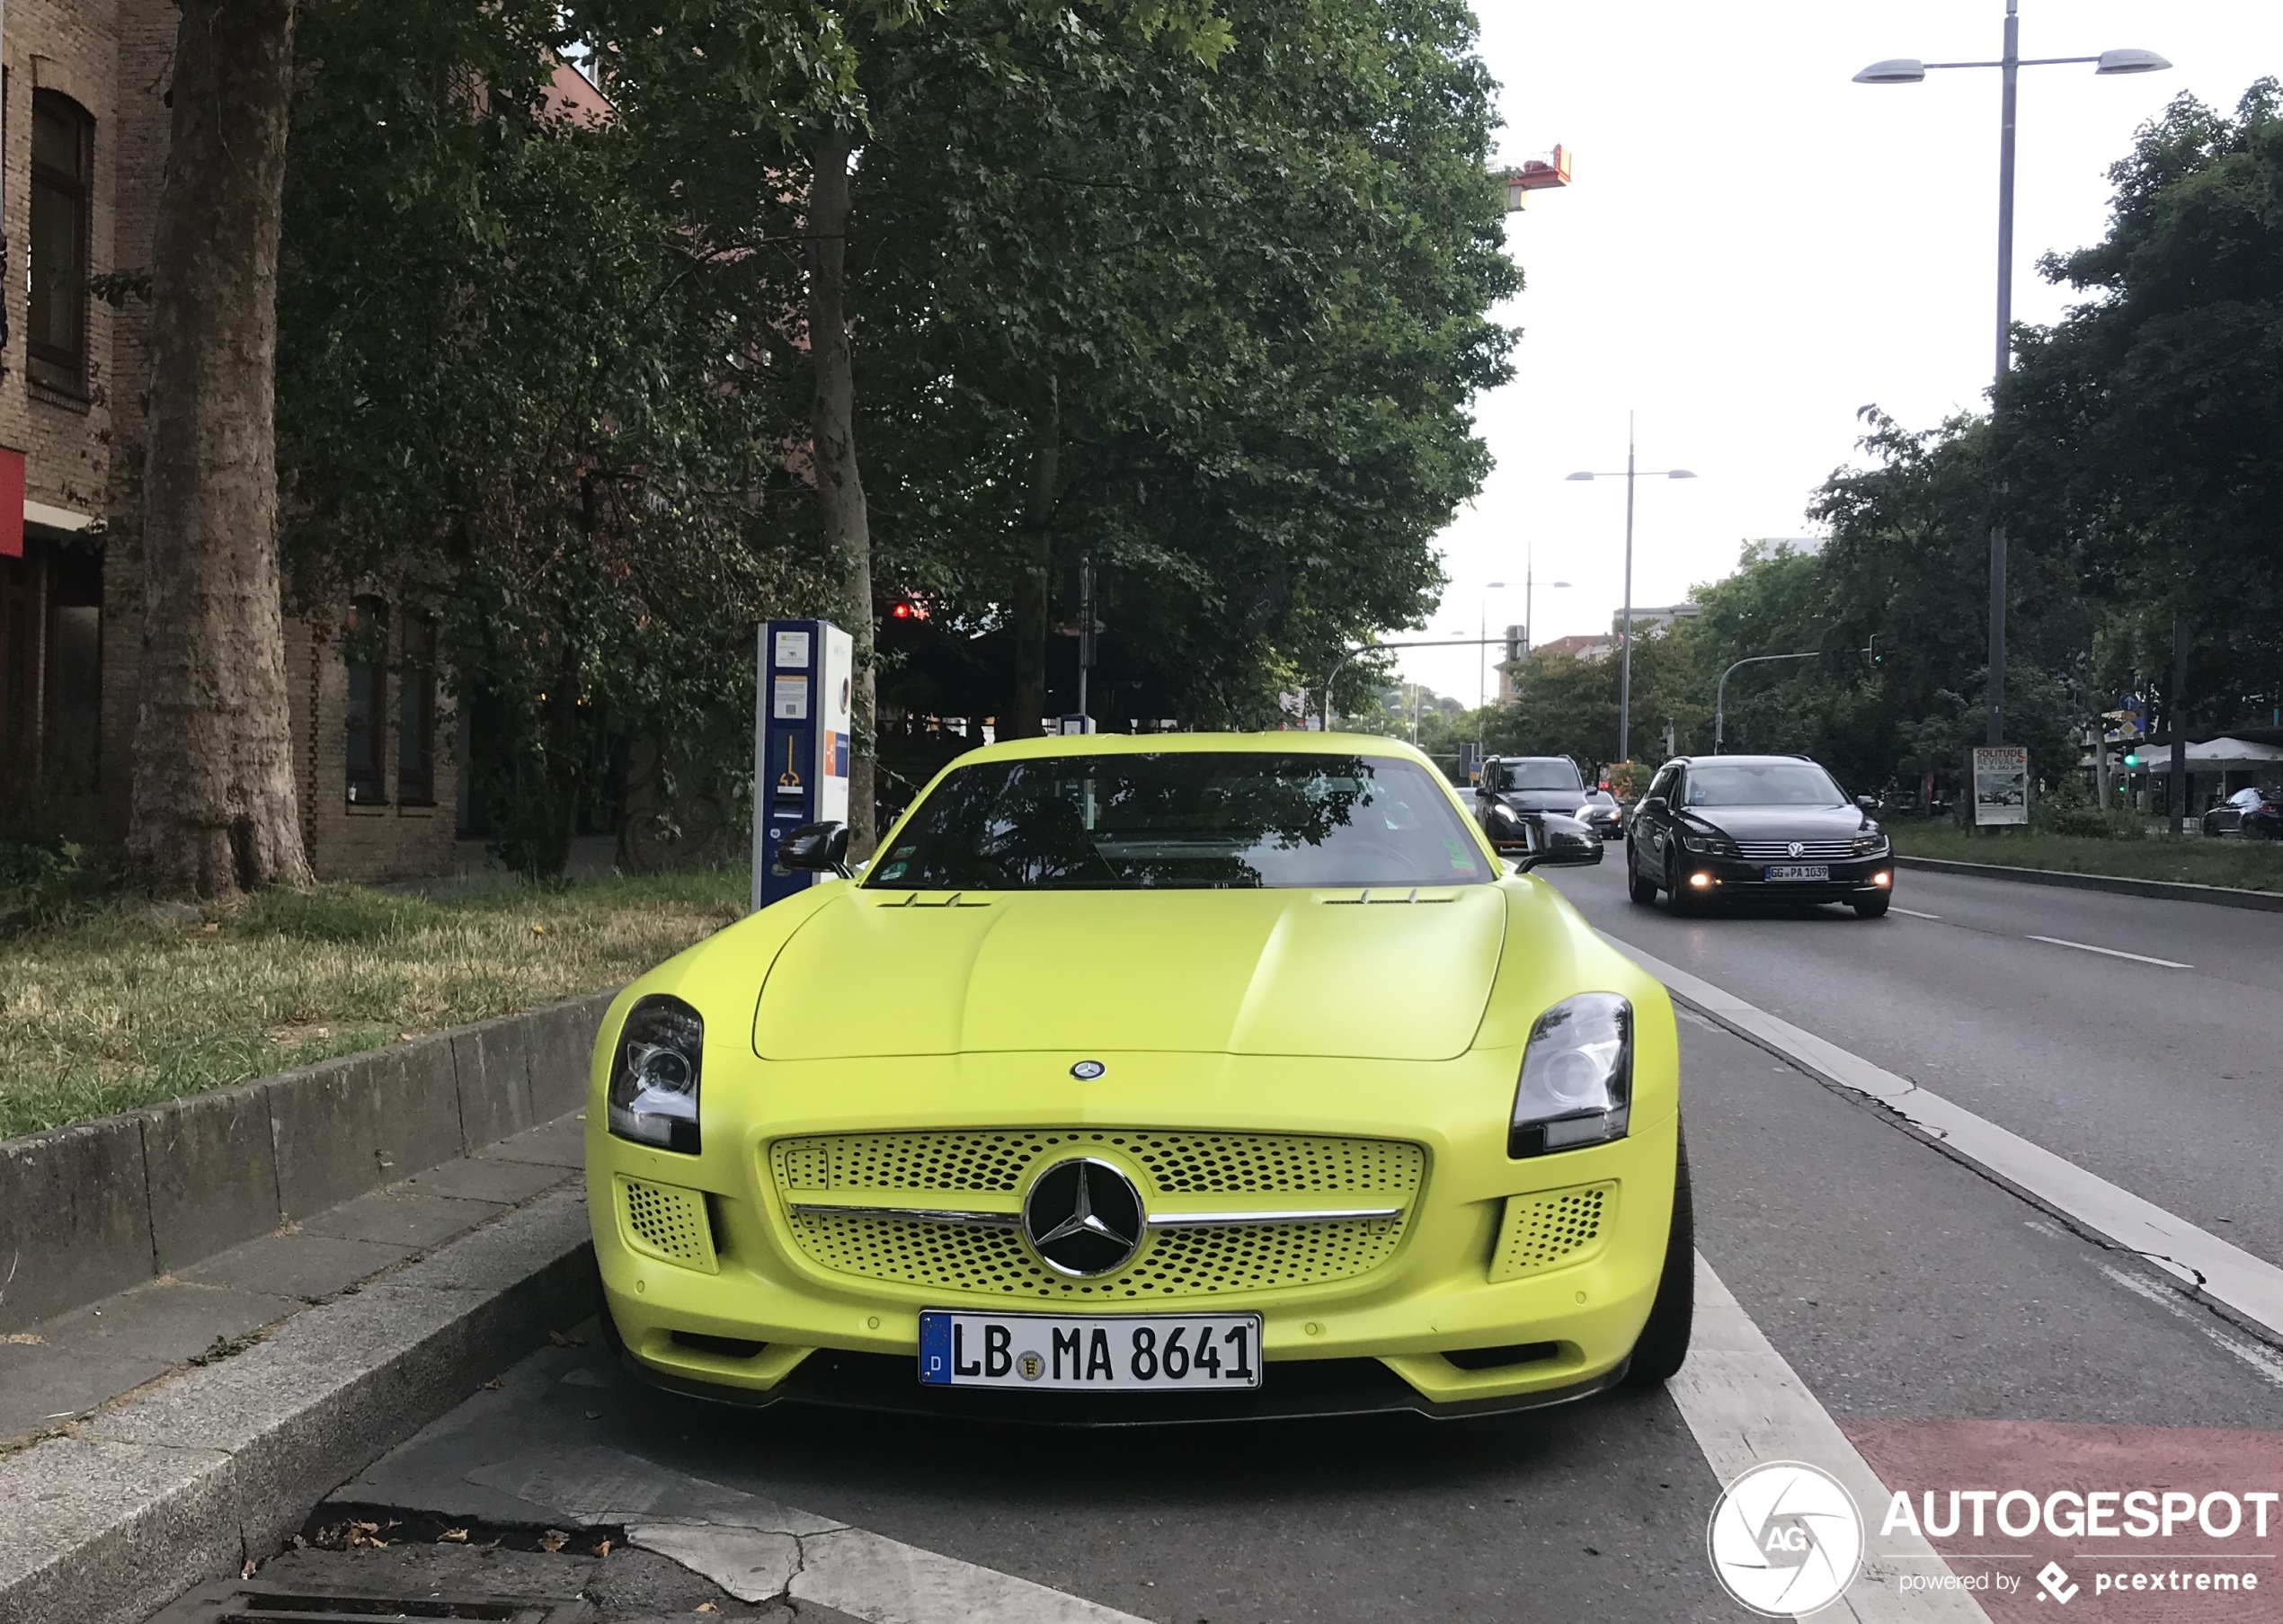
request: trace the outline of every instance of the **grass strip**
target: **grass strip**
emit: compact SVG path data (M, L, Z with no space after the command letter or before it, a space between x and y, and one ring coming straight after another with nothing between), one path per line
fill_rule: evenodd
M1913 824L1897 821L1887 826L1900 854L2065 872L2283 892L2283 842L2200 837L2113 839L2012 830L1971 833L1950 824Z
M332 883L307 893L262 892L227 912L200 913L123 903L48 929L0 938L0 1139L205 1091L440 1029L520 1011L625 981L742 916L749 885L742 869L537 884L506 883L440 899Z

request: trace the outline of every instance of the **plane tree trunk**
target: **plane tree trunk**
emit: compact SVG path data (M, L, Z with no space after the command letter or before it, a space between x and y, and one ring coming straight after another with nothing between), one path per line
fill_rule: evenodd
M278 549L274 418L277 273L295 20L295 0L182 0L172 87L171 143L155 223L143 528L144 611L129 847L162 894L212 897L263 885L310 883L296 794Z

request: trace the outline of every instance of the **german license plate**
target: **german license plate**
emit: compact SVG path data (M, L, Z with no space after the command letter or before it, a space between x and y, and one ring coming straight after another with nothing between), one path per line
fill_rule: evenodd
M1764 871L1764 878L1770 882L1827 882L1830 876L1828 865L1790 865L1768 866Z
M1070 1317L1053 1315L925 1310L919 1319L919 1380L924 1385L1092 1391L1134 1391L1168 1389L1249 1389L1261 1385L1260 1320L1257 1315Z

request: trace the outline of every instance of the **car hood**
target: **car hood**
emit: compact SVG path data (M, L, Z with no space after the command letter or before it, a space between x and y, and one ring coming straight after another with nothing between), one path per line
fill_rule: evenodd
M753 1026L755 1051L765 1059L804 1060L1045 1050L1073 1055L1141 1050L1444 1060L1465 1052L1479 1025L1504 945L1507 903L1502 887L1482 884L1382 892L1288 890L1146 892L896 892L843 886L794 932L766 971Z
M1710 824L1734 839L1837 839L1850 838L1866 827L1868 821L1858 807L1739 806L1710 806L1686 808L1686 817Z

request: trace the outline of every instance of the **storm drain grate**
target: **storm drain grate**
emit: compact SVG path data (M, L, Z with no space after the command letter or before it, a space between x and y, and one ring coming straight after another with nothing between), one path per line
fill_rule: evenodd
M413 1596L302 1584L280 1584L254 1580L209 1584L190 1592L148 1624L412 1624L417 1620L466 1620L494 1624L574 1624L591 1617L592 1608L582 1599L542 1599L481 1594L432 1594Z

